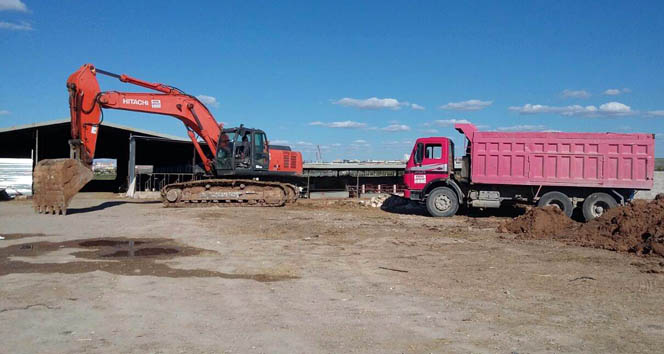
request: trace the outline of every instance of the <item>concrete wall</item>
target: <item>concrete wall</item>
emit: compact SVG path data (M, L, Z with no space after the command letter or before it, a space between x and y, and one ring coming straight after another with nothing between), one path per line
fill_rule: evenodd
M654 185L652 190L648 191L639 191L635 198L640 199L653 199L656 195L660 193L664 193L664 171L656 171L654 177Z

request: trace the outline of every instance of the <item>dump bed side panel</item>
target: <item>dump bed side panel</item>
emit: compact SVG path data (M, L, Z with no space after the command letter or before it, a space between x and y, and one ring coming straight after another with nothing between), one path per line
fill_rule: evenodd
M493 184L535 185L648 189L652 188L654 172L654 138L652 134L577 133L479 132L475 131L469 139L471 143L471 179L472 183Z

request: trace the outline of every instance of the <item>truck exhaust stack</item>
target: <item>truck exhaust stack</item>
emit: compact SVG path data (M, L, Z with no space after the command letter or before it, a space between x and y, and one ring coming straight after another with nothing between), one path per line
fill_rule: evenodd
M68 205L73 197L81 189L93 178L93 173L91 169L76 159L49 159L40 161L35 168L33 176L34 189L33 206L36 213L49 213L66 215Z

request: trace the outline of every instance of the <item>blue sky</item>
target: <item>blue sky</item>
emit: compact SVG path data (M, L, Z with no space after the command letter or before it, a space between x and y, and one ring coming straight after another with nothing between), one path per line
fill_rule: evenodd
M264 129L272 142L287 143L304 152L305 159L313 159L315 146L320 145L325 161L339 158L400 159L410 151L414 139L421 136L450 136L460 143L462 137L451 128L453 122L467 120L490 130L539 130L641 132L655 133L664 142L664 1L617 2L565 1L494 2L286 1L187 2L175 1L117 1L105 2L0 0L0 128L68 117L66 77L86 62L103 69L176 86L191 94L207 96L216 119L228 125L245 125ZM105 120L185 137L181 122L161 116L106 110ZM102 90L142 91L109 78L99 78ZM657 142L657 156L664 156L664 143Z

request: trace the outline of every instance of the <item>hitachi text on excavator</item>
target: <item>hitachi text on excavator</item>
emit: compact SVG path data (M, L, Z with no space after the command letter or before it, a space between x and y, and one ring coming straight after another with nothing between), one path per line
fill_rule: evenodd
M271 146L263 130L240 127L226 128L219 124L205 105L195 97L169 85L148 82L125 75L119 75L96 68L90 64L86 64L67 78L71 123L70 158L42 160L36 165L33 175L34 190L33 203L35 211L41 213L66 214L67 207L75 194L93 178L92 167L97 139L101 132L100 126L103 119L102 109L115 109L171 116L183 122L196 151L201 160L208 179L166 185L160 190L164 206L197 206L210 204L240 206L282 206L297 199L299 189L292 182L302 175L302 155L285 146ZM137 93L110 91L101 91L97 79L98 74L114 77L122 82L154 90L158 93Z

